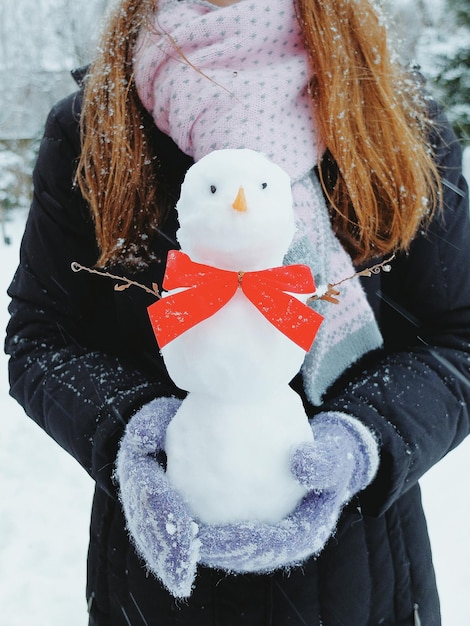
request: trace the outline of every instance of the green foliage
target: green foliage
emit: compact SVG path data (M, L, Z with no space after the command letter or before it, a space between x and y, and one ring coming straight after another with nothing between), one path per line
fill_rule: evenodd
M457 24L465 26L470 26L470 0L447 0L448 7L451 10L455 17Z
M470 51L466 50L460 49L450 62L438 75L436 80L444 96L444 103L448 111L449 117L459 137L467 142L470 141Z
M434 78L438 94L446 109L450 120L459 138L466 144L470 144L470 0L447 0L451 24L438 25L437 30L438 38L436 44L436 50L430 50L431 54L435 55L435 63Z

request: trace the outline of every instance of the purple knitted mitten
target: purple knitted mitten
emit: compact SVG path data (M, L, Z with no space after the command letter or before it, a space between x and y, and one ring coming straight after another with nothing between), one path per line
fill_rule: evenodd
M250 572L267 573L279 568L299 565L307 558L320 552L334 531L344 501L334 492L317 493L312 491L303 499L294 512L276 524L268 524L255 521L223 526L200 525L199 537L202 543L200 561L207 566L224 570L229 572L244 573Z
M155 456L156 452L163 449L166 429L168 424L182 402L174 398L160 398L149 403L133 416L128 425L119 450L116 467L116 474L120 487L120 495L129 531L138 552L142 556L149 568L175 597L186 597L190 595L199 556L200 542L197 538L197 524L192 520L182 499L171 487L161 466Z
M268 572L281 567L297 565L310 556L319 553L334 531L342 509L349 499L372 480L378 465L377 443L369 431L355 419L340 413L322 413L313 420L314 443L302 446L293 453L292 470L299 481L311 490L290 515L276 524L253 522L218 526L195 523L182 499L170 484L154 453L163 448L167 426L181 402L173 398L160 398L143 407L130 421L123 438L118 456L116 473L121 489L121 498L129 531L137 549L151 570L175 597L188 597L191 593L198 562L230 572Z
M319 492L337 491L346 502L369 484L375 475L378 468L379 458L377 442L369 429L355 418L341 412L323 412L313 418L312 425L314 439L313 443L305 443L297 449L293 456L291 466L292 471L300 483L309 489Z
M379 459L377 443L370 431L356 419L345 414L333 412L324 412L315 417L312 422L314 442L304 444L295 451L292 458L291 470L301 484L311 490L292 513L274 526L255 522L215 527L201 525L199 535L201 542L201 562L209 566L237 572L267 572L283 566L293 566L320 552L334 531L343 507L357 492L365 488L373 478L378 468Z

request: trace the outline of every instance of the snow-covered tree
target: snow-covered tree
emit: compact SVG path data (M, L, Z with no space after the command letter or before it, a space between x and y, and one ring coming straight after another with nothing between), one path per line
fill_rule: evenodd
M456 47L447 58L446 68L438 75L438 80L446 94L446 100L451 109L452 119L457 130L466 141L470 143L470 0L448 0L448 4L454 14L456 27L455 32Z
M1 0L0 5L0 140L31 139L40 132L47 112L54 102L74 88L74 84L70 76L70 69L89 60L96 27L109 0L12 0Z
M455 15L457 22L465 25L470 26L470 4L469 0L448 0L449 7L452 9Z
M90 61L101 15L112 0L0 0L0 210L11 207L28 205L31 186L30 177L31 166L35 159L35 144L42 131L47 114L54 103L76 88L70 74L71 69ZM4 214L0 212L0 222Z
M431 88L444 105L456 132L465 144L470 144L470 0L439 0L441 6L434 11L428 10L428 21L416 48L416 58L424 73L429 79Z
M391 36L394 47L400 55L403 63L407 64L411 64L415 61L416 48L424 30L429 24L429 7L425 0L385 0L384 5L386 10L388 29Z

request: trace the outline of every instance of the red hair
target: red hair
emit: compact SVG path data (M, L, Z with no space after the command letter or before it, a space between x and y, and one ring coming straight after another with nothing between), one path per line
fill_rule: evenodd
M439 178L427 141L430 126L420 85L394 61L388 47L385 28L369 0L295 0L306 47L310 51L315 77L311 90L318 114L318 125L328 152L319 167L321 181L332 208L333 227L356 262L408 248L418 228L432 213L439 202ZM132 62L134 45L139 31L157 7L156 0L123 0L111 15L97 56L86 80L81 121L82 151L77 172L78 184L93 213L100 256L96 265L101 266L117 261L129 261L129 250L135 250L141 258L148 252L147 244L156 226L163 221L167 207L158 204L158 176L150 139L154 124L139 100L134 85Z

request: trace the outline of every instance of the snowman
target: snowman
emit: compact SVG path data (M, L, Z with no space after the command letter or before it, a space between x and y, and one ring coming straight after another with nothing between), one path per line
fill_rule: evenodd
M295 231L290 178L283 170L258 152L246 149L226 149L212 152L193 165L185 177L177 207L180 228L176 235L182 251L171 251L168 258L164 297L149 307L149 315L168 371L176 385L189 393L166 429L167 477L185 501L195 520L216 526L253 520L273 524L284 518L296 507L307 491L293 476L290 467L293 452L314 437L300 398L288 384L298 371L323 318L304 303L316 290L310 270L305 266L282 266Z

